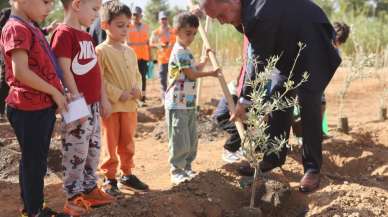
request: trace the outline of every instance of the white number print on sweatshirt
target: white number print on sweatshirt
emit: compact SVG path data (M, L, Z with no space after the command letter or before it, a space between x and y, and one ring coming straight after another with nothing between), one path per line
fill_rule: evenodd
M90 70L94 68L94 67L97 63L97 57L95 52L93 43L90 41L81 41L79 42L80 48L80 52L76 54L72 62L72 70L74 74L79 75L83 75L87 74ZM91 60L87 63L81 65L80 60Z

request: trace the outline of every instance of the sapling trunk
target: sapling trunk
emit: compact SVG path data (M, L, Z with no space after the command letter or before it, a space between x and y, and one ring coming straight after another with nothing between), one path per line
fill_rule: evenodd
M349 131L348 118L346 117L340 117L339 122L339 130L344 133L347 134L349 133Z
M353 81L370 77L370 72L366 68L370 63L373 58L373 56L366 54L363 49L360 45L355 39L351 37L355 46L356 52L351 58L349 69L347 73L344 81L342 87L338 93L339 103L339 112L338 110L339 124L338 129L345 133L349 133L348 119L344 115L344 108L345 100L348 91Z
M380 121L384 121L387 120L387 108L385 107L380 107L379 118Z
M254 171L255 169L254 173L252 185L251 191L250 208L254 208L255 204L256 191L257 185L257 177L260 177L261 175L261 171L257 163L255 167L254 165Z

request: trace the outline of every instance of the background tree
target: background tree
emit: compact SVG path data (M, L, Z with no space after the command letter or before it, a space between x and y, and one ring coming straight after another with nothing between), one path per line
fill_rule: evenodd
M163 11L167 13L167 15L170 15L171 13L169 5L167 0L150 0L146 6L145 5L144 13L145 19L149 25L154 26L157 22L158 24L158 15L160 11Z
M9 7L9 2L7 0L4 0L0 1L0 9L2 9L6 7Z

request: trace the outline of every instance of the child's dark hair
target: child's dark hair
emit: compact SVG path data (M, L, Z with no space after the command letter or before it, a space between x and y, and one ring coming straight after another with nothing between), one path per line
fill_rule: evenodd
M117 0L110 0L104 3L103 4L101 10L101 22L105 22L109 23L115 18L121 15L124 15L129 18L132 16L130 8L126 5L122 3L121 3Z
M349 36L350 32L350 28L346 23L342 22L334 22L333 24L336 35L336 39L335 37L337 43L342 44L346 42Z
M198 28L199 24L199 20L197 16L189 12L182 12L175 16L174 21L174 27L177 31L178 30L185 27L191 27Z

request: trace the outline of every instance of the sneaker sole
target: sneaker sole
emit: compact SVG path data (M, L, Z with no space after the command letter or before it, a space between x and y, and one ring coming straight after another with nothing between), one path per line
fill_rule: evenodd
M173 186L177 186L181 184L190 182L192 179L193 178L188 177L183 181L179 182L175 182L171 180L172 187Z
M103 190L105 193L115 198L121 195L123 193L121 192L110 193L105 190Z
M91 207L98 207L106 205L111 204L116 201L112 200L107 200L103 201L99 200L94 200L84 199L89 202Z
M144 193L149 191L149 189L143 190L137 189L124 185L120 183L118 183L118 187L119 189L128 190L138 193Z
M235 160L231 160L226 158L227 157L222 156L222 160L227 163L236 163L240 161L242 160L240 158Z

